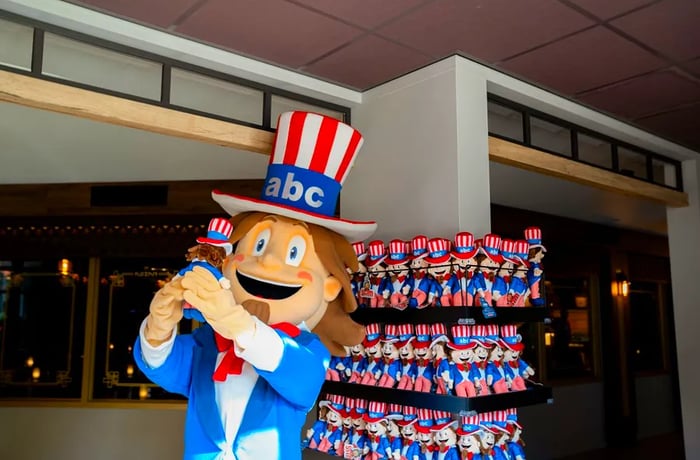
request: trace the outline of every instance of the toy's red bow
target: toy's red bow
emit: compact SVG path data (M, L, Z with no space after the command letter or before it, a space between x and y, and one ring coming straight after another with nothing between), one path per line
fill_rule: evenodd
M233 340L226 338L215 332L214 333L216 345L219 352L225 352L225 353L220 363L213 373L213 381L224 382L229 374L237 375L241 375L244 360L236 354ZM280 324L270 325L273 329L279 330L292 337L297 337L300 333L300 329L290 323L278 323Z

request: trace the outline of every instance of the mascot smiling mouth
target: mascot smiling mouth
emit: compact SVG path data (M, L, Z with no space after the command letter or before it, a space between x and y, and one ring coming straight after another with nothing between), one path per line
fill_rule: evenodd
M245 291L254 296L265 299L280 300L290 297L300 290L302 286L293 284L277 283L241 273L240 270L236 270L236 277L240 285Z

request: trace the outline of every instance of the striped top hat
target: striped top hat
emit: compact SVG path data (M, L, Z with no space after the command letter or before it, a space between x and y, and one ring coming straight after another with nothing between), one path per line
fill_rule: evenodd
M403 406L403 416L401 420L397 420L397 424L400 426L405 426L413 424L417 421L417 409L412 406Z
M501 254L505 262L510 262L517 265L521 263L515 252L515 241L508 239L503 239L501 242Z
M431 337L432 345L438 342L447 342L448 340L447 335L447 331L445 325L441 323L435 323L431 325Z
M474 434L480 432L479 419L479 415L474 415L470 416L460 416L460 425L455 432L460 436L466 436Z
M363 418L366 422L371 423L375 423L386 419L386 402L369 401L367 412L364 414Z
M214 218L210 220L206 237L199 237L195 240L200 244L207 244L224 248L227 256L231 254L232 250L232 245L229 240L232 233L233 227L229 220L224 218Z
M542 238L541 229L538 227L529 227L524 230L525 241L526 240L531 248L537 247L542 248L542 250L546 252L546 248L542 245Z
M366 260L365 265L368 267L372 267L382 262L386 259L386 249L382 240L374 240L369 243L369 256Z
M442 264L447 262L450 258L450 248L451 242L444 238L433 238L428 241L427 249L429 254L424 258L428 263L435 264Z
M415 337L413 333L413 328L412 324L402 324L398 326L398 340L396 343L396 347L399 348L403 347L409 343L414 340Z
M428 238L424 235L418 235L413 237L410 243L411 255L412 259L419 259L424 257L428 254L427 249Z
M367 255L365 245L363 241L358 241L360 242L356 242L352 243L353 248L358 261L359 262L360 262L364 261Z
M493 234L487 234L482 238L481 252L485 254L488 258L497 263L500 264L503 262L503 258L500 253L501 237L497 235Z
M384 330L384 336L379 341L384 342L394 343L400 341L398 336L399 332L398 330L398 326L394 324L386 324Z
M344 411L345 409L344 416L346 417L350 417L355 412L356 404L356 399L354 398L347 397L345 400Z
M372 323L365 326L366 334L363 344L365 348L371 347L375 345L380 341L381 337L381 331L379 323Z
M403 409L402 405L398 404L394 404L392 403L388 405L388 412L386 417L387 419L400 420L403 418Z
M476 345L476 343L470 340L471 332L471 327L464 325L454 325L451 330L453 339L452 341L447 343L448 347L455 350L464 350L473 349Z
M386 264L403 264L409 261L408 247L408 243L402 240L398 239L390 240L389 247L389 251L387 259L385 261Z
M524 350L525 346L522 342L522 337L517 331L517 325L502 325L501 328L501 334L503 345L508 348L514 351L520 351Z
M333 118L319 114L299 111L281 113L261 197L257 199L227 194L214 190L211 196L232 216L248 211L256 211L283 216L322 226L338 233L350 241L364 240L376 230L376 222L357 222L336 218L334 214L339 194L363 142L362 135L352 127Z
M431 429L431 431L439 431L449 426L454 426L458 423L452 419L451 412L434 410L433 413L434 425Z
M419 324L415 326L415 339L413 343L413 348L428 348L431 344L430 326L427 324Z
M499 347L504 348L506 345L501 339L499 335L499 329L498 325L494 324L489 324L485 326L485 340L490 343Z
M506 433L508 432L507 427L507 410L499 410L492 413L493 416L492 425L499 430Z
M329 409L343 416L344 416L345 407L344 402L345 404L345 397L338 395L329 395L328 400L319 402L319 407L324 407L325 405Z
M506 421L508 426L514 425L519 428L522 429L522 425L518 422L517 412L517 408L510 408L508 409L507 410Z
M433 426L433 410L421 408L417 410L417 416L416 431L420 433L430 433L431 429Z
M472 327L472 335L471 340L478 345L486 348L490 348L493 344L486 340L486 333L487 333L485 325L476 325Z
M493 412L488 412L486 413L479 414L480 423L480 427L494 434L498 434L499 430L494 424L493 421L494 416Z
M524 266L529 267L528 254L529 249L529 245L527 241L523 240L517 240L514 244L514 254L517 259L519 264Z
M474 241L474 237L472 233L468 232L460 232L455 235L454 246L451 253L452 257L462 260L466 260L473 257L478 251Z
M352 418L363 418L367 410L368 402L366 399L359 398L355 398L354 409L351 415Z

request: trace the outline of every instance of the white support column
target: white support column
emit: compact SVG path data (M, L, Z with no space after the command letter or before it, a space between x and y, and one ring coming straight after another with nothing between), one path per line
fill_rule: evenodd
M365 143L343 189L340 214L345 218L377 220L379 227L376 238L386 240L393 238L409 239L419 233L432 237L441 236L452 239L458 230L467 230L479 237L490 230L490 205L486 92L486 82L483 76L465 69L459 63L462 58L447 59L376 88L365 94L361 105L353 110L352 124L365 136Z
M686 458L694 458L700 450L700 437L696 436L700 429L700 369L697 362L697 355L700 348L700 335L697 330L700 325L700 283L698 283L698 265L700 261L700 160L687 160L682 163L684 188L689 197L689 206L684 208L667 208L667 221L672 281L673 301L679 379Z

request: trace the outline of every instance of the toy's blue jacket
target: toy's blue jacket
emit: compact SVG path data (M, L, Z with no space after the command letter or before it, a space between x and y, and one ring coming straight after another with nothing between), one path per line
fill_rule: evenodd
M191 334L177 335L170 353L164 363L156 368L150 368L143 358L140 339L136 340L134 351L135 362L148 378L168 391L181 394L189 398L186 420L184 460L206 460L222 458L239 460L258 459L301 460L300 432L305 422L306 414L313 406L322 386L329 361L329 353L315 334L303 330L295 339L280 331L274 331L282 338L283 352L279 365L272 371L256 370L258 376L232 447L232 452L225 452L225 434L215 397L214 382L212 378L218 353L211 326L205 324Z
M513 442L508 442L507 444L509 453L510 453L512 460L525 460L525 455L523 447L519 443Z

